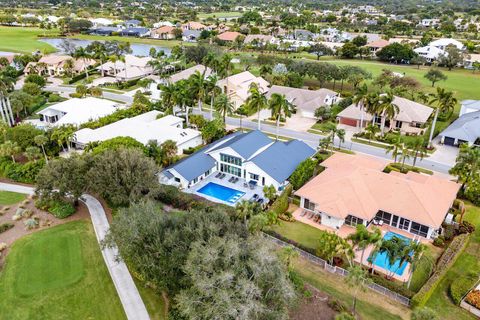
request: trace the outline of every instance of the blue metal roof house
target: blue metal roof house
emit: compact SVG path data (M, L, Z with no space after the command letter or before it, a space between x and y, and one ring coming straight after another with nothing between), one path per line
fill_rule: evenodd
M160 174L160 183L175 185L185 189L191 188L200 182L219 172L241 179L246 183L262 186L268 186L272 185L278 190L282 190L288 183L288 179L295 169L301 162L315 154L315 150L300 140L293 140L286 142L273 140L260 131L256 130L247 133L235 132L205 147L188 157L163 170Z

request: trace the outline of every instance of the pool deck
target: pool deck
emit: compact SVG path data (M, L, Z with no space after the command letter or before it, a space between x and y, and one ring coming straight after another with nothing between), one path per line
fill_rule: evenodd
M259 194L260 198L264 198L263 187L261 186L256 186L252 189L249 187L245 187L244 184L245 180L241 178L236 183L232 183L228 181L232 176L228 174L222 179L216 178L215 177L218 172L214 172L209 176L189 189L185 189L182 191L189 193L195 194L199 196L207 199L213 202L220 203L230 206L235 206L239 201L244 200L250 200L254 194ZM211 182L233 189L246 193L241 197L234 203L227 202L211 196L209 196L199 192L198 191L210 182Z

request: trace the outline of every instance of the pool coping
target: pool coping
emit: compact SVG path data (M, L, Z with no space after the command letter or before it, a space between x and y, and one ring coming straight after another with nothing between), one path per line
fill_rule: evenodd
M231 205L231 206L235 206L246 194L246 192L223 185L213 181L210 181L205 184L196 190L195 193L200 195L203 197L207 197L211 198L216 199L216 202L220 201L223 203ZM233 202L227 201L216 197L211 195L206 194L199 191L205 188L211 184L218 185L218 186L229 189L242 194L240 197Z

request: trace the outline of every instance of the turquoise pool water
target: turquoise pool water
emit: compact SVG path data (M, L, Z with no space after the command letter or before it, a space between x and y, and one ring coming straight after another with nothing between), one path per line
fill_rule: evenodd
M398 260L391 266L389 262L386 253L378 253L375 258L373 264L386 270L393 272L398 276L402 276L408 263L404 262L400 267L400 261ZM408 243L412 240L399 234L392 232L387 232L383 238L385 240L391 239L395 237L399 238Z
M227 187L211 182L210 182L204 186L196 192L230 203L233 204L237 202L245 193L231 188Z

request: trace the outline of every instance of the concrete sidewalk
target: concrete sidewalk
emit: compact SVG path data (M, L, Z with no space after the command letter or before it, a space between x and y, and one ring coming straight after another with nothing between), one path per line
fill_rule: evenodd
M102 249L102 254L124 309L126 315L129 320L146 320L150 319L147 310L131 276L128 269L123 261L115 261L118 254L118 249L115 247ZM90 195L84 194L81 198L89 210L99 246L108 232L109 228L109 224L104 210L99 201ZM25 194L33 194L36 189L32 187L5 183L0 183L0 190L15 192Z

